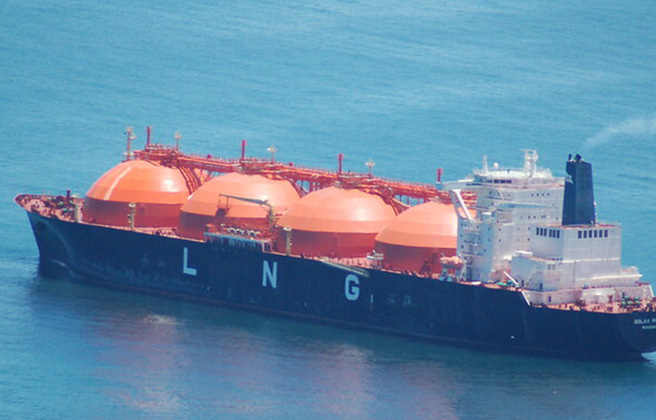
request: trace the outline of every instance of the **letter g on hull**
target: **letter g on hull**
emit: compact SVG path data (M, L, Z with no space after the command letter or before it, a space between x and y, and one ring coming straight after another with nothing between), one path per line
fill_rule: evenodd
M350 301L355 301L359 298L360 292L360 282L358 277L354 274L350 274L346 276L344 290L346 299Z

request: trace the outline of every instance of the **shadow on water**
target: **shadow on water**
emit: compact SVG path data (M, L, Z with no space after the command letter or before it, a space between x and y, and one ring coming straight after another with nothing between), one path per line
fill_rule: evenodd
M46 278L37 276L31 286L29 304L35 312L48 311L48 326L57 325L64 335L80 342L93 369L91 375L107 383L106 398L127 413L154 413L164 416L178 416L185 410L217 410L236 417L245 416L299 417L307 412L326 417L364 418L376 413L386 418L402 417L429 418L474 418L486 417L525 418L621 418L630 413L642 414L655 411L647 402L656 399L656 354L648 355L644 362L618 363L598 363L493 354L425 343L414 340L360 331L348 330L154 296L130 293L76 283L64 278Z

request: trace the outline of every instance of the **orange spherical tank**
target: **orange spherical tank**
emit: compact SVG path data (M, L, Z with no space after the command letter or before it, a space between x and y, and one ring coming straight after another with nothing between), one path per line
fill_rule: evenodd
M400 214L379 233L376 238L376 251L383 253L385 266L401 270L441 272L440 256L455 256L457 241L457 234L458 218L452 205L435 202L428 202L423 204L412 207Z
M356 189L343 189L336 187L329 187L306 195L293 205L278 221L279 231L277 246L279 251L286 251L288 230L291 229L291 253L298 254L323 255L346 257L357 257L364 256L373 250L375 243L374 238L381 229L395 217L394 209L383 201L381 197L363 192Z
M299 195L291 183L285 180L275 180L259 175L250 175L235 173L229 173L217 177L205 183L193 193L182 207L180 214L180 222L179 231L181 235L193 238L202 238L207 226L211 225L215 229L222 224L231 225L239 225L251 228L264 229L269 228L270 206L242 200L233 197L266 201L271 207L276 218L299 199Z
M134 211L134 225L140 227L162 227L177 226L180 208L190 194L185 180L179 170L161 166L142 160L130 160L119 164L102 175L91 187L86 194L83 213L83 220L88 222L118 226L129 226L129 215ZM136 207L132 211L128 205L133 202Z

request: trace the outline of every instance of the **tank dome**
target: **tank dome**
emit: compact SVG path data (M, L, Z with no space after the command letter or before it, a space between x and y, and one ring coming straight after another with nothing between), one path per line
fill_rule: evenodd
M383 253L385 265L395 269L417 271L441 272L440 257L455 255L457 243L457 234L458 218L452 205L435 202L428 202L410 208L399 215L382 230L376 237L376 251Z
M356 189L344 189L336 187L330 187L307 194L294 204L279 220L278 225L281 229L278 236L278 249L283 251L286 247L287 229L291 229L291 253L298 254L349 256L364 256L373 250L375 243L374 238L381 229L395 217L394 209L383 201L381 197L363 192Z
M267 228L269 221L269 210L267 206L221 195L226 195L259 200L265 200L272 206L274 214L278 216L284 212L295 202L299 199L299 195L291 183L285 180L275 180L259 175L249 175L237 173L229 173L212 179L204 184L193 193L182 207L180 214L180 234L187 237L202 238L207 225L212 225L216 228L222 224L235 225L242 225L254 228Z
M161 166L142 160L129 160L114 167L101 176L86 193L83 216L84 221L117 226L129 226L128 216L130 212L129 203L136 203L134 226L149 227L176 226L178 221L180 208L190 194L185 180L179 170Z

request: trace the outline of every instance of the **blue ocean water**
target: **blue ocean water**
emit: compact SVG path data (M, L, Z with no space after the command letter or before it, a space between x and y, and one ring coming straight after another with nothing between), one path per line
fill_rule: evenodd
M623 223L625 265L639 265L645 279L656 285L655 237L656 93L656 3L641 1L403 1L175 1L5 0L0 3L0 117L4 148L0 156L1 201L0 288L0 417L61 419L76 418L248 418L641 419L656 418L656 354L643 363L599 364L477 353L373 334L336 329L46 279L37 275L37 250L25 216L12 200L18 192L61 193L69 188L81 196L98 176L122 159L125 126L133 124L142 143L145 125L152 125L157 141L173 143L175 130L182 131L182 150L237 157L241 138L249 139L249 155L266 156L266 148L275 143L280 160L334 169L337 153L344 153L346 169L362 171L366 160L374 159L376 175L432 183L440 166L449 180L464 177L485 155L505 166L521 165L521 149L538 148L541 164L561 176L568 153L582 153L594 166L599 219Z

